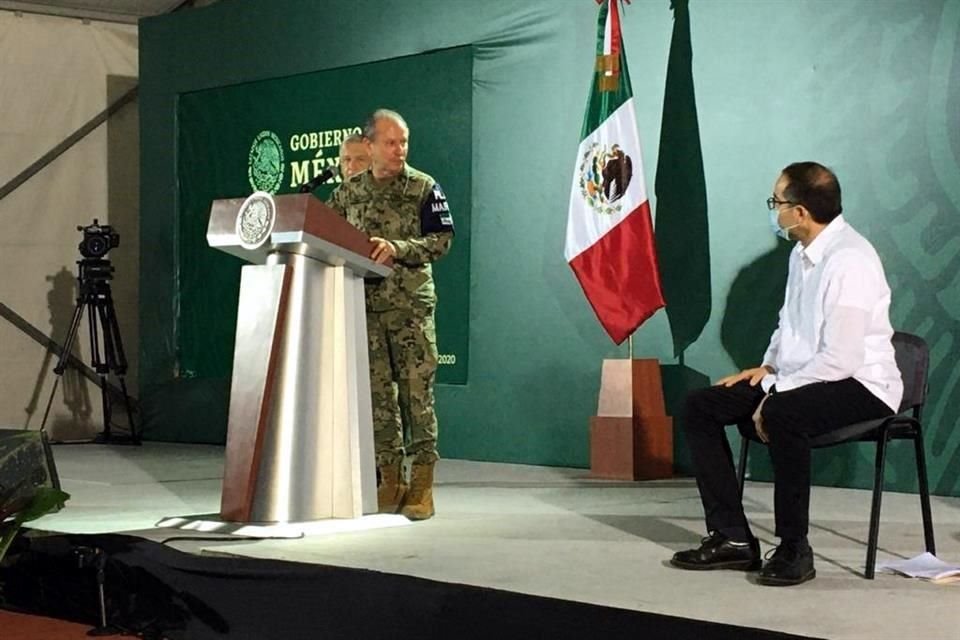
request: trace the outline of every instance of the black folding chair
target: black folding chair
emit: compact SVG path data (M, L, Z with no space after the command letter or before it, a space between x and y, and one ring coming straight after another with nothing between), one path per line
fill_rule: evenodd
M903 377L904 393L898 414L885 418L852 424L810 439L811 448L822 448L850 442L872 441L877 443L874 480L865 572L866 579L874 579L887 441L898 439L910 439L914 442L926 551L935 555L935 546L922 432L921 418L928 388L929 349L923 338L902 332L895 332L892 341L895 351L896 361ZM742 498L750 441L762 443L757 436L752 424L740 424L738 429L743 437L738 467L738 478Z

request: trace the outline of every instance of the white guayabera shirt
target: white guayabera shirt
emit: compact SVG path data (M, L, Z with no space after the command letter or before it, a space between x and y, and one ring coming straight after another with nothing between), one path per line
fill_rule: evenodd
M779 393L809 384L854 378L896 412L903 393L902 379L896 364L891 338L894 333L889 320L890 291L880 259L872 245L848 224L841 214L825 227L807 248L798 243L790 255L784 303L780 311L778 328L773 334L763 360L776 373L765 376L761 383L765 392L775 384Z

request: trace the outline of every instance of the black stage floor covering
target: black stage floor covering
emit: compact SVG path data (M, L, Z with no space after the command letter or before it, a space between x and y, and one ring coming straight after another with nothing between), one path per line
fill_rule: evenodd
M274 640L361 638L377 639L546 638L676 640L783 640L800 636L771 631L668 616L352 568L281 561L186 554L156 542L126 535L39 535L21 536L0 569L4 608L96 625L100 616L96 569L102 566L109 624L145 638L193 639L222 638Z

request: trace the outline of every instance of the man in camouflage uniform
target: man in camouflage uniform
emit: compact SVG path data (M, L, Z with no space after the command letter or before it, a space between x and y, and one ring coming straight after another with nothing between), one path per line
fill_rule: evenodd
M437 421L434 408L434 382L438 361L434 314L436 298L430 263L448 253L455 230L444 193L432 177L405 164L409 131L402 116L382 108L370 116L363 131L372 161L371 168L344 181L331 196L330 205L355 226L369 234L376 246L370 257L381 263L393 257L395 271L385 279L366 281L367 321L374 430L378 472L378 506L381 513L401 513L411 519L427 519L434 514L432 491L434 466L437 460ZM411 438L405 452L413 458L409 488L403 472L405 426Z

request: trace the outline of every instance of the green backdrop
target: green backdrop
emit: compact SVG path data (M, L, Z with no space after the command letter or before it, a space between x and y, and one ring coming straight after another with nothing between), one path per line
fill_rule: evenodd
M466 384L468 359L469 295L471 100L472 54L468 46L444 51L339 69L188 93L179 98L177 173L179 180L177 222L178 236L178 318L176 338L180 377L226 379L231 373L241 260L208 248L205 237L211 203L214 199L249 195L256 185L249 172L253 142L264 137L280 145L281 172L275 194L296 193L299 186L337 160L340 140L361 127L366 114L383 105L401 112L412 131L408 162L433 176L444 189L454 215L457 233L452 251L435 265L438 299L439 383ZM336 184L333 180L315 191L325 201ZM205 425L213 439L222 435L222 425Z
M657 313L635 334L635 352L662 361L669 413L676 414L684 389L759 361L780 303L785 270L784 250L768 230L764 203L782 166L811 158L834 167L843 185L845 216L879 249L894 293L892 312L895 327L924 336L932 347L931 395L925 418L932 489L938 494L960 494L960 460L958 339L960 335L960 153L959 0L692 0L688 24L675 33L671 0L644 0L624 7L623 24L649 192L674 189L685 177L675 164L699 170L695 216L686 221L684 200L673 200L670 224L657 236L662 268L691 290L689 312ZM177 153L179 100L192 92L325 71L468 45L473 55L470 169L472 211L469 288L469 359L467 384L438 387L441 454L447 457L575 466L588 465L588 417L595 412L601 359L625 355L601 331L562 257L571 175L594 61L596 4L591 0L362 0L318 6L310 0L224 0L210 7L141 21L141 371L148 438L195 440L225 419L213 399L225 393L218 379L183 378L177 344L177 213L180 194ZM857 445L815 454L817 483L869 486L872 450ZM915 489L909 446L894 446L889 457L891 488ZM671 40L682 36L689 35L688 60L671 60L672 90L666 91ZM697 140L683 140L672 118L676 112L697 125ZM660 140L680 136L687 152L664 148ZM753 474L764 478L763 455L754 455ZM679 469L685 470L682 438L677 438ZM665 99L684 106L665 113ZM685 331L676 345L671 325ZM682 292L671 304L683 308Z

